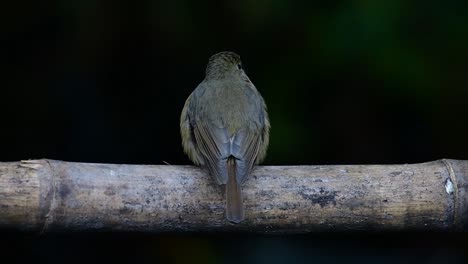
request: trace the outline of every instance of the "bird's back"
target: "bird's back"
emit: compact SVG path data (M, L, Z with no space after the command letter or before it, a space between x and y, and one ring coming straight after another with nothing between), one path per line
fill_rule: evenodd
M260 129L262 125L262 119L263 111L262 106L258 104L259 95L255 88L252 89L253 84L250 83L218 81L214 80L209 83L202 83L200 88L203 90L203 96L199 97L198 110L195 118L207 120L210 124L219 128L226 128L230 137L234 136L240 129L248 129L254 131ZM263 99L260 98L263 104Z

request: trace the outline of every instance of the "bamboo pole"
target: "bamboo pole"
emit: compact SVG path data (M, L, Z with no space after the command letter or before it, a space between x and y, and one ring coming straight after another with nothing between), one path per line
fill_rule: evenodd
M454 160L441 160L417 164L391 165L281 166L263 166L257 168L243 186L246 220L237 225L225 221L223 188L219 186L202 170L193 166L96 164L67 162L52 160L28 160L28 161L0 163L0 228L35 232L66 231L136 231L140 232L231 231L266 233L301 233L317 231L377 230L467 230L468 216L468 161Z

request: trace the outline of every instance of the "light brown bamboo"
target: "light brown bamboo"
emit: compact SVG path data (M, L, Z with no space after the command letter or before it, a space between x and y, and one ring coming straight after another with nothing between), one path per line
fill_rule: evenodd
M224 216L224 191L202 170L193 166L95 164L66 162L51 160L30 160L26 161L0 163L0 228L23 230L37 232L62 231L113 231L168 232L199 231L203 232L232 231L270 233L302 233L315 231L380 230L467 230L468 216L468 161L442 160L418 164L390 165L281 166L262 166L257 168L243 186L246 220L238 224L229 223Z

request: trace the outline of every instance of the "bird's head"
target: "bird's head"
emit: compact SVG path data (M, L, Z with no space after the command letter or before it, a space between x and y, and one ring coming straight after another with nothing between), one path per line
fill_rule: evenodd
M221 79L236 76L240 76L244 75L240 58L240 56L234 52L224 51L225 52L220 52L210 57L206 70L206 79Z

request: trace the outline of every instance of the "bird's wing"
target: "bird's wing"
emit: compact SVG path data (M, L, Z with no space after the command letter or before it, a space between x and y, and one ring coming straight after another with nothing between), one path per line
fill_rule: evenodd
M204 158L205 164L211 174L219 184L226 184L228 179L227 170L227 159L230 155L230 144L229 135L227 129L208 124L206 121L198 120L194 122L192 127L196 142L197 145Z
M238 182L242 182L246 180L252 169L256 161L259 150L262 143L261 135L260 130L253 130L248 128L239 130L235 135L232 141L231 148L231 154L236 158L237 170L237 178Z

